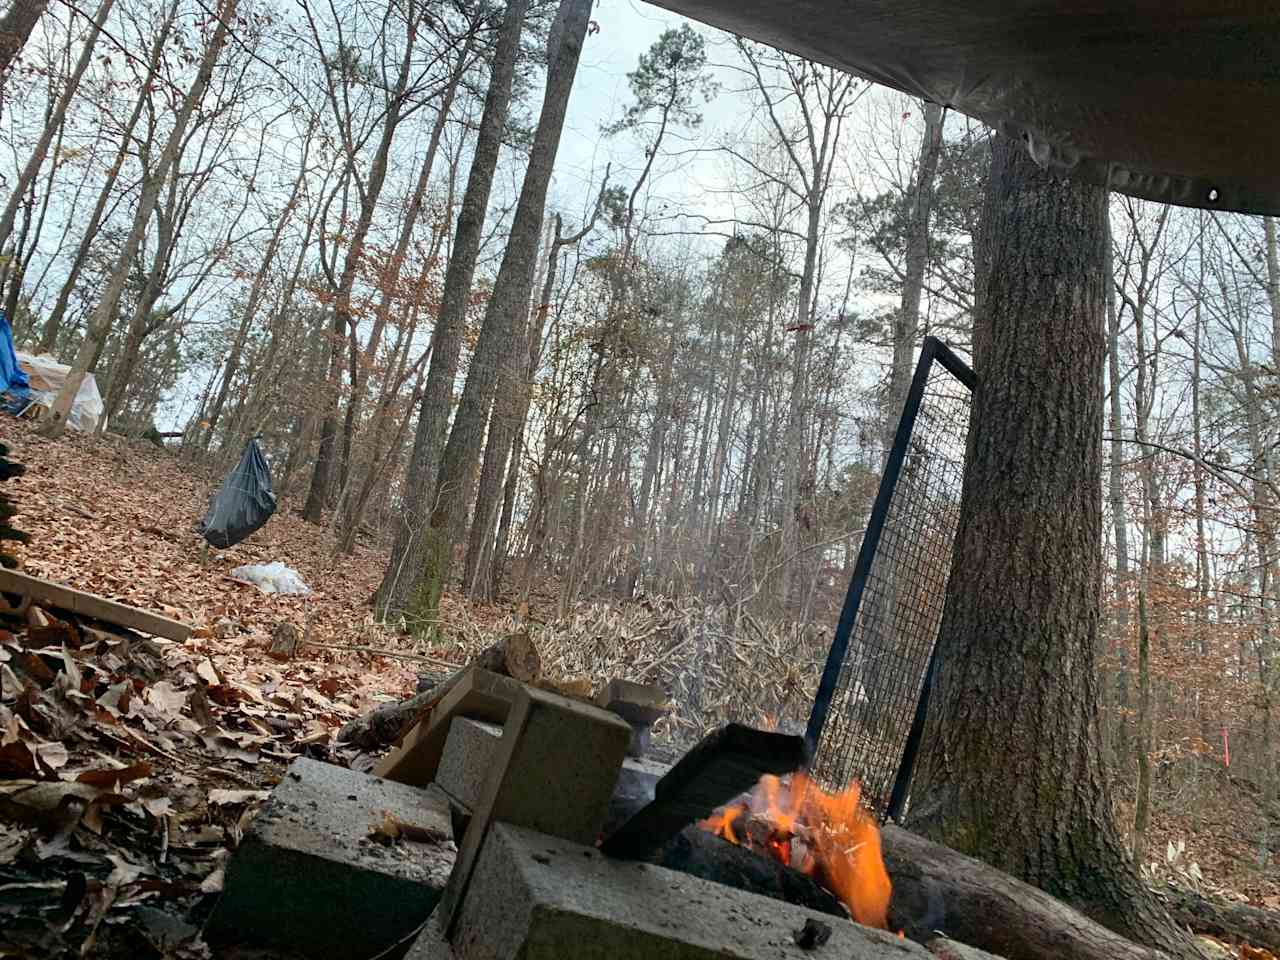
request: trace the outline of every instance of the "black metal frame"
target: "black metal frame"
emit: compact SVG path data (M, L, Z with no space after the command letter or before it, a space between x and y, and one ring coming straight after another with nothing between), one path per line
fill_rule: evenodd
M930 336L925 339L869 519L806 730L805 741L811 756L815 754L828 717L864 592L906 456L927 383L934 364L938 363L973 393L979 381L973 371L942 341ZM898 819L906 801L923 731L937 656L937 646L935 638L916 708L886 812L887 818Z

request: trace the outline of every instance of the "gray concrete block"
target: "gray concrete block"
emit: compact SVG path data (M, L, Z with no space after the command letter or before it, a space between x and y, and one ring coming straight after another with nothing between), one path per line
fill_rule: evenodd
M464 808L468 817L479 801L488 774L495 764L502 731L500 726L463 717L455 717L451 724L435 783ZM645 760L625 758L609 806L602 832L605 836L654 798L654 786L670 766Z
M315 958L372 956L420 926L438 901L456 859L448 800L439 789L411 787L302 757L294 762L250 826L229 864L223 893L204 932L209 943L278 947ZM370 833L388 818L413 827L416 835L432 834L440 839L377 841Z
M503 823L491 829L459 912L452 943L454 960L626 960L657 957L671 960L798 960L816 956L856 960L926 960L930 955L921 947L892 935L756 894L750 894L648 864L610 860L596 850ZM795 943L795 933L812 917L831 927L831 938L816 951L803 949Z
M477 859L492 824L512 823L585 844L594 844L600 836L630 736L630 727L620 718L597 707L542 690L525 687L516 699L506 720L492 770L460 844L456 865L439 905L443 930L451 937L457 906L461 903Z
M459 716L453 718L436 775L435 783L453 798L471 811L479 804L486 780L496 761L502 730L501 726Z
M454 955L440 928L438 914L433 913L419 935L402 960L456 960Z

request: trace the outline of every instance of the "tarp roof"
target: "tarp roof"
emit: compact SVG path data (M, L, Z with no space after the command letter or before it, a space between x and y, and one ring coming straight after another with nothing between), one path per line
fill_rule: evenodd
M1128 194L1169 203L1280 215L1280 0L656 0L663 7L959 110L1013 136L1028 136L1036 157Z

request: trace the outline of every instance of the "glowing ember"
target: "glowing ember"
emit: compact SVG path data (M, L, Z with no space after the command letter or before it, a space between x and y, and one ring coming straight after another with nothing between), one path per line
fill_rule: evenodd
M775 776L765 776L746 799L719 809L699 826L737 845L744 846L803 872L834 893L848 907L853 918L864 925L887 929L887 913L892 887L881 856L880 835L874 818L860 803L860 787L856 784L836 794L828 794L804 774L795 774L787 784Z

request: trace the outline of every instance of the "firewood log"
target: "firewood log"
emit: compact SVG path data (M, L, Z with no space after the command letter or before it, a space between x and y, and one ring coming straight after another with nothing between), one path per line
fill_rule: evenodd
M415 723L446 695L465 670L464 666L439 683L402 701L383 705L366 714L351 720L340 729L337 738L338 742L351 744L365 751L378 750L395 742ZM526 630L519 630L481 651L467 666L475 666L531 684L537 684L541 679L541 660L535 644Z

